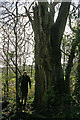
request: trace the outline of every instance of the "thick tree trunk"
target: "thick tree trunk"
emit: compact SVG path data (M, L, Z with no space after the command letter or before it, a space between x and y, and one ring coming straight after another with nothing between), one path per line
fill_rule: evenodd
M35 77L36 82L35 87L35 102L36 108L39 108L47 105L47 102L45 98L46 92L46 90L53 88L62 96L62 95L64 92L64 76L61 64L61 53L60 49L61 41L65 27L69 10L70 3L62 3L61 7L60 8L58 17L55 23L50 23L50 22L49 18L53 17L51 12L48 12L48 4L46 3L39 3L39 6L36 6L34 9L34 25L33 30L34 28L35 42L35 61L36 65L35 70L36 71L35 75L36 79Z

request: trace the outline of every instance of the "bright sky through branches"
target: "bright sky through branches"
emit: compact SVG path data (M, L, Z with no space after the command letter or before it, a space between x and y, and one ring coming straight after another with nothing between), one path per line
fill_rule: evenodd
M48 2L46 1L51 2L70 2L71 1L77 3L80 1L78 0L9 0L11 1L7 0L0 0L0 2L8 1L11 2L18 2L16 1L21 2L31 2L35 1L42 2Z
M53 1L54 3L54 1L57 2L63 2L61 1L65 2L69 2L71 0L0 0L0 2L14 2L14 3L18 1L19 2L24 2L22 3L27 2L31 2L35 1L44 2L48 1L49 2ZM78 4L79 2L79 0L72 0L74 3ZM66 30L66 32L70 30L67 28L66 28L65 32ZM54 16L57 17L57 16L58 15ZM30 60L29 59L29 61L30 61Z

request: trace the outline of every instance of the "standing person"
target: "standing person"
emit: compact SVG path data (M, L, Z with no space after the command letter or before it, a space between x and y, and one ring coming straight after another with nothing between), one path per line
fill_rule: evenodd
M29 86L31 90L31 81L29 76L28 76L26 71L24 71L23 75L20 77L21 81L21 86L22 98L22 105L23 103L23 98L24 100L24 108L26 106L26 102L28 93L28 84L29 82Z

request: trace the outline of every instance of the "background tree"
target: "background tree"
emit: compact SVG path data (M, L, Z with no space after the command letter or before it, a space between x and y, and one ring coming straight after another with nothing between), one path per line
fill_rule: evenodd
M79 95L80 95L79 92L80 90L79 90L79 84L78 84L79 82L78 81L79 81L79 65L78 62L79 62L79 40L80 38L79 38L79 33L80 31L79 31L79 10L80 8L79 8L79 4L78 5L72 4L73 8L72 10L69 17L69 24L71 29L75 34L76 41L75 41L75 49L74 50L76 50L74 51L74 55L76 55L76 58L77 60L76 60L76 65L77 67L75 68L77 72L76 74L78 75L76 77L75 79L76 82L75 82L75 88L77 89L75 90L76 92L75 92L75 96L77 96L77 100L75 100L79 102ZM75 26L74 26L74 23L75 23ZM78 64L78 65L77 65Z

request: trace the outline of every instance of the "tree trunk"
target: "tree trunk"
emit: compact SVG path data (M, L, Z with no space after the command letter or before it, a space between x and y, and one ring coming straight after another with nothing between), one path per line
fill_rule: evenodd
M77 37L78 35L78 40L79 44L78 47L79 51L79 55L78 66L78 85L79 95L79 99L78 97L79 101L80 104L80 41L79 43L80 39L80 21L78 21L78 33ZM80 19L80 7L78 10L78 19ZM79 1L79 6L80 4L80 0Z
M78 65L77 69L78 75L77 74L78 82L77 80L78 84L78 96L79 94L78 99L79 104L80 102L80 41L79 43L80 39L80 29L78 29L78 32L77 37L79 44L78 45L79 53L78 51L79 56L78 61Z
M73 66L73 60L75 56L75 50L76 46L78 43L79 42L75 41L72 46L70 55L69 56L68 62L66 70L65 81L65 93L68 95L70 95L70 77L71 69Z
M79 48L79 55L78 66L77 70L78 72L78 76L77 74L78 80L78 84L77 82L78 88L78 101L80 104L80 45L78 46Z
M7 67L6 65L7 69L7 72L6 77L7 75L6 79L7 91L7 96L8 98L9 89L8 82L8 78L9 68L8 61L9 63L8 59L9 55L8 57L9 45L9 40L8 38L8 42L7 51L7 57L6 55L7 59Z
M69 10L70 3L62 3L59 12L58 17L55 23L51 21L49 21L53 19L52 13L50 12L48 12L48 3L39 3L39 5L34 8L34 24L33 28L35 37L35 65L36 63L35 72L36 70L35 77L36 82L35 87L35 102L36 108L40 108L47 105L47 102L45 98L46 92L46 90L53 88L62 96L62 95L64 92L64 76L61 64L61 53L60 49L61 41L65 27ZM53 14L54 16L54 13Z
M17 58L17 54L18 56L17 51L18 42L16 41L18 41L17 34L17 28L18 16L18 7L17 6L18 2L16 2L16 18L14 28L15 41L15 52L16 56L15 61L16 66L15 67L16 79L16 107L18 107L18 66L17 63L18 65Z

